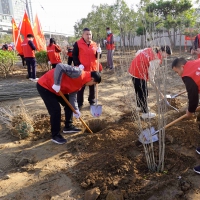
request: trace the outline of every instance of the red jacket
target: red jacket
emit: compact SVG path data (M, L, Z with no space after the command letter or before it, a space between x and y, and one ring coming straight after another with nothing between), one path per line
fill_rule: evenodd
M132 61L128 71L134 77L145 80L148 80L148 76L149 62L155 59L160 59L161 61L161 55L159 52L158 54L154 52L151 48L147 48L143 50L132 60Z
M109 33L107 37L106 41L107 39L106 48L108 50L114 50L115 49L114 40L112 44L109 43L111 43L111 39L113 36L113 34L111 33L110 34Z
M82 75L77 78L71 78L65 74L62 75L61 85L61 89L60 89L63 94L68 94L79 91L85 84L91 80L91 73L89 72L82 71ZM59 97L59 94L55 92L52 88L52 87L54 83L54 70L56 69L52 69L43 75L38 81L38 82L40 85L53 93L57 94Z
M28 43L29 40L27 38L25 39L24 40L21 45L22 47L23 53L25 58L28 57L35 57L35 51L33 50L32 49Z
M85 41L84 41L82 37L81 39L77 41L77 43L79 50L79 55L78 57L80 62L84 67L84 71L97 71L97 60L96 56L97 46L95 42L91 41L90 45L88 46ZM101 63L99 66L99 69L101 72L102 68Z
M198 87L199 94L200 92L200 61L198 58L197 60L189 61L188 60L186 64L185 64L183 68L183 72L182 77L186 77L185 76L192 78Z
M47 54L49 59L52 64L57 64L62 62L61 59L60 54L61 50L57 45L53 44L50 46L50 44L47 48Z

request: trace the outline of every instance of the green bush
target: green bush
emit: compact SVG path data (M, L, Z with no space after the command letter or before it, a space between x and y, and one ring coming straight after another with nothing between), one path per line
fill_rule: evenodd
M45 51L40 51L35 54L36 60L38 65L40 65L40 67L41 67L43 71L47 71L51 69L49 65L48 66L48 61L47 52Z
M8 51L0 50L0 75L3 75L1 76L6 77L8 75L13 73L14 64L17 60L18 59L16 53L13 51Z

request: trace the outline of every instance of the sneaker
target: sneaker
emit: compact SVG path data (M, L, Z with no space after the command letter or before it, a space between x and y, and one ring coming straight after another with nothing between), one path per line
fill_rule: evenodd
M64 138L63 137L63 136L59 134L59 135L54 136L51 141L57 144L63 144L67 142L68 141Z
M74 133L79 132L82 130L78 128L76 128L73 124L71 127L67 128L65 127L63 131L63 133Z
M200 154L200 147L197 147L196 150L197 153Z
M112 70L116 67L113 66L109 68L111 69L109 70Z
M31 78L29 78L29 80L34 80Z
M40 78L36 78L31 80L34 82L37 82L39 79Z
M141 117L144 119L148 119L146 118L150 119L155 117L157 115L154 113L148 112L150 113L142 113Z
M200 165L193 168L193 169L196 173L200 174Z

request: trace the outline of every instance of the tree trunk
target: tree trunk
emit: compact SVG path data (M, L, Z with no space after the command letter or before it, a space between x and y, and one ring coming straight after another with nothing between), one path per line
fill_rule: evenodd
M167 30L168 36L171 44L172 50L174 47L174 43L172 39L172 37L170 31L171 30Z

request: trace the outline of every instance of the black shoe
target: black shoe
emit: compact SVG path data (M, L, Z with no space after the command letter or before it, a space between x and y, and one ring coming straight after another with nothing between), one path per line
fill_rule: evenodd
M63 137L63 136L59 134L60 135L57 135L52 138L52 142L56 143L57 144L63 144L67 142L68 141L64 138Z
M72 126L67 128L65 127L63 131L63 133L74 133L82 131L80 130L82 129L76 128L73 124Z
M197 173L200 174L200 165L195 167L194 168L193 170Z
M200 154L200 147L197 147L196 150L197 153Z

